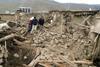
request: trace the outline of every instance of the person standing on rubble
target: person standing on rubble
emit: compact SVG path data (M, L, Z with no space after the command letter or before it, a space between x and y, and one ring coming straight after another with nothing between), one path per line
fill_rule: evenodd
M41 28L42 30L44 23L45 22L43 17L42 17L40 19L39 17L39 22L38 22L40 30Z
M32 28L32 24L34 17L31 17L29 20L28 24L28 28L24 35L25 36L29 33L31 32Z
M32 26L32 24L34 17L31 17L28 24L28 32L31 32L33 24Z
M31 34L32 32L37 30L37 27L38 21L36 17L34 17L32 21L32 27Z

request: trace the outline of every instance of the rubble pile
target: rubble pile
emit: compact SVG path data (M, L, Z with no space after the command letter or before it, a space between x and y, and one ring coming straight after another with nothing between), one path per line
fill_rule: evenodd
M80 28L80 29L76 26L75 25L71 27L73 27L73 29L70 30L70 28L68 33L67 31L63 33L63 34L59 32L60 30L60 26L58 25L54 26L50 27L52 26L50 26L49 30L45 29L45 28L41 31L37 32L32 35L31 35L33 42L32 46L35 47L33 46L41 48L41 53L42 53L39 59L40 64L42 62L65 62L71 65L68 67L72 66L73 67L75 66L78 67L74 64L73 66L68 62L68 60L72 61L77 60L84 60L82 59L87 58L91 55L93 47L92 42L92 40L88 37L90 36L86 36L83 29ZM70 33L70 31L72 31L74 29L75 32ZM69 28L66 25L65 29ZM58 30L57 28L59 28L59 30L57 33L56 30Z
M8 61L8 63L7 63L9 67L42 67L61 67L88 67L88 65L75 64L73 61L82 60L87 59L85 58L90 59L87 57L90 57L93 51L93 42L89 37L89 32L90 30L73 23L71 21L67 21L62 15L59 15L58 18L52 19L49 18L49 21L45 23L44 27L41 29L39 29L30 34L30 32L26 37L22 36L25 32L27 27L21 26L14 31L11 31L9 34L6 30L7 35L0 36L1 40L4 37L8 39L3 39L3 40L0 44L4 44L6 40L7 42L8 54L7 52L8 57L6 58ZM9 35L13 33L14 35L12 38L11 36L8 38ZM50 20L53 20L51 23Z

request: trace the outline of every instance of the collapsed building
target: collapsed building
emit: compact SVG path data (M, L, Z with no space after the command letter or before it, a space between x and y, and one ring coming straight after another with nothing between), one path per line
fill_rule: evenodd
M2 59L1 65L3 65L5 67L29 67L27 66L34 67L90 67L88 66L94 67L94 65L98 67L100 66L98 62L99 62L99 50L100 52L99 43L99 25L100 21L99 17L100 15L99 11L50 11L49 13L45 13L41 14L42 13L34 14L26 14L22 16L21 15L20 23L21 21L21 26L9 30L7 29L5 30L4 28L3 32L0 32L1 33L0 37L1 37L0 41L1 47L1 61ZM32 16L40 17L41 15L44 17L45 21L44 27L41 32L39 29L32 34L30 35L29 33L26 37L22 36L25 32L27 29L27 20ZM11 20L15 21L14 16L15 18L15 15L0 15L2 20ZM18 14L17 16L19 16ZM9 16L9 18L7 17Z

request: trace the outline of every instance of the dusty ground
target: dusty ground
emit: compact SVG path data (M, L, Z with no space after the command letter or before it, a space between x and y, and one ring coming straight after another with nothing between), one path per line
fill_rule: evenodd
M43 64L47 63L47 66L51 65L51 67L60 67L58 66L63 67L88 67L88 65L74 64L69 61L79 60L83 60L87 58L91 55L93 47L93 43L91 39L89 37L89 29L84 29L83 27L73 24L75 22L70 22L66 23L66 25L63 24L63 21L60 21L58 20L52 23L46 22L44 26L40 31L39 27L38 30L33 32L32 34L27 34L29 35L25 36L30 43L23 45L21 45L25 47L23 48L19 48L12 46L10 47L8 46L9 55L8 60L8 65L10 65L10 67L15 67L16 64L16 67L20 67L17 65L25 64L29 64L30 62L36 54L37 51L41 52L41 55L39 57L38 62ZM27 27L23 27L23 29L21 26L22 31L21 31L17 34L22 35L24 33ZM20 56L18 58L14 57L15 52L16 53ZM25 55L27 57L28 57L27 59L23 59ZM25 19L23 22L27 22ZM79 23L82 20L78 20ZM51 64L47 62L51 62L53 64ZM40 67L42 66L38 66L36 67ZM77 19L76 17L75 21ZM29 50L28 48L29 46ZM46 63L43 63L44 62ZM57 63L58 62L60 63Z

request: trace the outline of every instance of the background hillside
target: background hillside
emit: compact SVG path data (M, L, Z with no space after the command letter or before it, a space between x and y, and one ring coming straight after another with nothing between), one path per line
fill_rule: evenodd
M89 8L96 9L100 9L100 5L95 5L81 4L67 3L59 3L52 0L44 0L46 1L42 0L1 0L0 3L0 13L3 13L7 10L12 11L16 11L14 10L18 9L18 7L24 6L28 7L32 7L33 11L41 11L46 10L44 11L55 10L69 10L67 9L74 10L88 10Z

